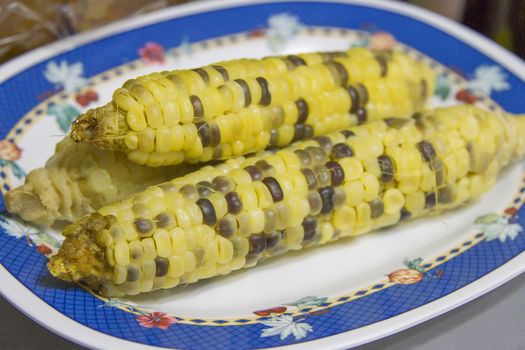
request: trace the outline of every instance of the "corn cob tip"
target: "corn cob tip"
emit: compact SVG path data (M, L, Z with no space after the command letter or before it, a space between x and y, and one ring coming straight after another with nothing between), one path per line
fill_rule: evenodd
M99 148L110 150L120 150L124 148L124 142L123 137L128 130L125 116L111 103L109 103L101 107L91 109L78 117L72 124L71 137L76 143L90 143Z
M111 268L105 258L105 251L98 246L95 241L95 233L107 227L109 222L108 218L96 213L85 217L74 224L68 226L63 232L66 237L57 255L51 257L48 267L49 271L56 277L63 280L73 282L80 282L87 285L96 291L100 291L104 289L109 276L111 276Z
M49 221L50 217L48 208L42 201L37 192L36 192L31 184L25 184L17 188L8 192L4 196L4 200L7 211L11 213L20 216L23 220L45 225L49 225L53 223Z

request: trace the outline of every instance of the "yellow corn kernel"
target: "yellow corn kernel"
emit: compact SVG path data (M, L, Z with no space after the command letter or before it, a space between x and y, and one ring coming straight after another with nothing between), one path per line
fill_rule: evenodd
M127 112L126 119L127 123L131 129L138 132L142 131L147 128L146 118L144 114L144 108L141 106L136 106L131 109Z
M198 132L195 124L191 123L190 124L186 124L182 125L183 140L183 145L182 149L187 151L192 150L195 146L197 140L199 145L200 143L202 149L202 145L198 137Z
M173 101L167 101L161 105L163 120L164 125L169 127L177 125L180 121L181 116L180 115L180 110L178 105Z
M354 207L349 206L345 205L343 207L336 209L333 215L333 223L336 228L342 231L342 235L350 235L352 229L355 224L356 220L356 211Z
M167 289L176 287L179 283L180 282L179 278L173 278L168 275L169 276L165 276L163 281L162 284L162 289Z
M287 228L285 232L285 243L286 247L290 250L298 250L303 249L302 244L304 237L304 229L302 225L298 225L300 226L290 227L292 228Z
M170 238L171 240L172 254L179 255L181 255L187 250L185 234L183 230L179 227L177 227L169 231Z
M274 168L276 173L278 174L282 174L286 173L286 166L284 162L281 157L280 157L275 154L270 154L265 160Z
M469 178L462 178L459 182L456 188L456 198L453 205L457 205L461 203L465 202L469 199L471 195L469 191L470 183Z
M174 212L174 214L177 220L177 225L182 228L186 228L188 227L192 224L192 220L187 211L183 208L176 208Z
M302 167L301 166L299 159L293 151L285 149L277 152L277 155L282 158L286 167L288 171L293 170L298 170Z
M356 208L356 222L355 226L361 229L369 227L371 223L371 210L370 205L366 202L361 202Z
M238 194L242 202L245 209L250 210L256 208L257 208L258 200L256 193L251 185L238 185L236 189L236 191Z
M138 84L131 87L130 92L131 96L138 101L140 105L145 106L155 102L154 98L153 97L149 91L141 84Z
M391 188L386 190L383 196L384 212L388 214L393 214L396 212L400 211L403 207L405 203L405 198L402 192L395 188Z
M138 239L138 234L135 227L131 222L127 222L127 223L122 224L122 230L124 233L125 238L128 242Z
M114 247L106 247L106 259L110 266L114 266L116 265L115 258Z
M179 151L183 148L185 140L184 137L184 128L179 125L174 125L169 129L170 131L171 142L170 144L171 146L170 151Z
M416 216L420 215L424 210L425 208L425 194L422 192L418 191L418 192L411 193L406 195L405 198L405 208L411 213Z
M153 239L151 238L146 238L141 240L142 245L144 253L144 258L147 259L153 259L157 257L157 253L155 243Z
M138 145L138 135L137 133L132 131L133 132L128 132L124 139L125 144L128 149L133 150L137 149Z
M155 132L153 129L148 127L142 131L138 134L138 145L140 150L148 153L153 151L155 147Z
M171 143L172 138L171 136L171 132L170 128L166 126L162 126L155 131L155 148L156 152L162 153L166 153L170 151L172 146Z
M177 278L183 275L185 271L185 260L183 256L177 255L173 255L168 257L169 268L168 271L168 276L172 277L173 278Z
M320 244L324 244L328 242L333 238L334 232L334 228L332 224L327 222L323 222L321 225L321 237Z
M96 236L96 240L97 244L107 247L111 246L113 243L113 238L107 229L106 229L99 231Z
M232 144L232 154L235 156L241 155L244 151L245 148L243 142L240 140L235 140Z
M166 195L166 204L167 208L170 212L174 212L176 209L181 207L185 202L185 200L183 196L178 192L171 192Z
M213 205L216 215L217 219L219 219L226 215L228 211L227 203L224 196L222 194L218 193L213 193L209 198L209 199Z
M189 203L185 205L185 210L188 215L190 219L191 225L198 225L202 224L203 220L203 216L202 212L197 204L193 203Z
M384 214L380 217L375 220L373 224L374 228L379 228L391 226L395 224L400 220L401 216L401 212L394 212L396 213L388 214Z
M155 262L152 260L146 260L141 264L142 278L145 281L151 281L153 280L155 276L156 270Z
M289 175L288 178L291 184L293 189L293 193L301 198L306 198L306 197L308 193L308 188L306 180L303 174L299 171L295 170L296 171L289 171Z
M230 262L233 258L234 251L233 244L227 239L221 236L217 236L219 255L218 259L218 263L222 264L226 264Z
M197 262L196 261L194 254L190 251L186 251L183 256L184 262L184 269L186 273L191 272L194 270L195 270Z
M351 181L344 184L344 188L346 196L345 199L345 204L348 206L356 206L364 200L365 194L365 189L361 181Z
M212 239L210 240L209 240L205 247L205 251L203 259L203 262L204 266L213 265L218 261L219 255L219 250L218 243L216 239Z
M363 197L365 201L371 201L377 197L379 193L380 184L377 178L371 174L366 172L362 174L361 180L363 185L364 191L364 195Z
M115 260L116 264L123 266L127 266L130 262L130 253L129 248L127 242L121 241L117 242L116 242L114 250L115 250Z
M114 268L113 281L116 285L124 283L126 281L127 273L127 268L126 266L122 266L118 265Z
M151 104L146 106L145 111L147 123L149 127L153 129L157 129L163 125L163 117L162 112L158 104L154 103Z
M470 169L470 156L467 150L463 148L456 152L456 164L457 174L458 178L461 178L467 175L467 174Z
M483 194L485 190L484 189L485 183L484 185L483 178L479 175L474 175L470 177L470 182L469 191L470 193L472 198L478 198Z
M165 230L158 230L153 236L154 240L156 244L156 248L158 256L166 258L170 256L171 256L172 250L170 237L169 233Z
M475 117L471 116L472 115L465 114L461 119L459 123L459 130L462 136L465 140L475 140L478 135L479 131L479 124Z
M262 182L258 181L252 183L252 185L255 192L257 196L258 202L258 207L262 209L266 209L272 206L273 204L273 200L271 195L268 189Z
M420 185L421 177L421 171L418 169L414 170L410 170L398 172L395 174L398 179L398 188L401 192L406 193L412 193L418 190Z
M351 157L349 158L344 158L340 160L339 159L339 163L342 167L344 171L345 179L347 181L357 180L361 178L363 174L363 166L361 162L355 158Z
M113 100L114 100L117 107L126 111L128 111L139 105L137 101L130 96L128 90L124 88L118 88L113 94Z
M296 105L294 101L288 101L284 103L282 107L284 111L284 116L285 116L284 120L284 124L288 125L292 125L295 124L298 118L298 110Z
M229 172L228 176L238 185L247 185L251 184L252 180L248 172L242 169L234 169Z
M445 168L446 180L447 183L453 183L457 178L457 174L458 176L456 157L454 153L453 153L443 158L443 163Z
M255 208L249 211L248 210L250 228L254 233L261 232L263 231L265 223L265 218L264 211L259 208Z

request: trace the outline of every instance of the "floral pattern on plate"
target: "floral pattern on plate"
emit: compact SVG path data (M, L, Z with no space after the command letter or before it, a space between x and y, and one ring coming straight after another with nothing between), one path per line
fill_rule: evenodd
M289 344L301 340L328 336L316 324L325 314L332 315L339 312L333 307L335 298L309 296L271 308L254 312L256 331L249 334L255 334L257 344L272 345ZM84 75L84 63L65 58L50 61L43 71L39 71L54 88L51 94L66 93L75 97L63 102L48 105L47 113L57 121L60 129L66 132L68 123L73 114L98 101L99 91L97 85L87 87L87 79ZM450 74L439 75L435 96L446 102L464 101L470 103L474 103L494 92L507 91L510 87L509 78L499 65L491 63L480 65L471 76L462 75L470 80L464 88L459 90ZM115 308L114 314L120 313L131 318L130 328L138 324L137 330L147 332L146 339L154 339L157 330L162 330L165 335L170 331L182 334L179 327L183 318L171 315L166 312L145 310L141 306L112 298L102 305ZM264 27L254 29L250 32L251 38L261 38L273 52L281 52L301 31L305 26L298 15L291 13L278 13L269 17ZM432 284L424 282L432 279L436 283L443 283L441 269L437 270L424 264L421 258L405 261L405 268L390 273L387 280L362 290L368 292L378 286L387 288L392 287L408 290ZM500 215L491 213L475 221L483 234L483 241L489 244L507 245L518 239L522 229L513 210L509 209ZM6 215L0 218L0 226L3 232L16 239L25 238L27 243L47 255L51 254L59 247L59 241L54 237ZM142 47L133 47L133 52L130 57L135 53L142 64L158 64L174 62L183 55L192 56L192 45L187 36L178 47L172 48L163 44L162 40L154 41L144 38ZM360 40L349 42L349 46L363 46L380 50L389 49L398 44L393 34L375 29L370 29L368 33L363 33ZM19 159L21 150L11 141L0 141L0 164L11 167ZM23 177L23 170L19 170L17 177ZM11 168L11 172L16 175L16 171ZM446 278L453 276L447 272ZM239 328L237 332L245 332Z
M26 173L17 163L21 156L22 151L15 143L8 140L0 140L0 166L9 167L14 176L19 179L25 177Z

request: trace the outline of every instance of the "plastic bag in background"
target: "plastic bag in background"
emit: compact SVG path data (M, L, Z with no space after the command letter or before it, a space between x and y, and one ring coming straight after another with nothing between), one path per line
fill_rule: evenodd
M119 19L148 12L187 1L182 0L53 0L0 0L0 63L29 50L61 38L83 31L90 30Z

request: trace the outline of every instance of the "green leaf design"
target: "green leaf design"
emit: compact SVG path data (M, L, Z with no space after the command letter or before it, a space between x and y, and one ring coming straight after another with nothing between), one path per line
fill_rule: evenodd
M354 48L359 47L366 48L370 46L370 37L368 36L353 42L350 46L350 48Z
M10 168L14 176L19 179L25 177L26 173L25 172L17 163L10 161L9 162Z
M269 36L267 40L269 48L270 48L272 52L278 52L282 51L285 47L286 43L286 41L283 37L275 35L276 36Z
M492 213L491 214L487 214L477 218L475 222L476 224L481 225L485 225L497 222L498 221L500 217L498 214Z
M43 232L38 232L37 234L33 235L32 234L30 238L36 243L39 244L45 244L49 246L51 246L57 249L60 247L60 243L53 237L49 236L47 233Z
M404 260L404 264L407 268L423 272L424 270L424 269L421 265L421 264L423 261L423 259L419 257L413 260L406 259Z
M57 123L60 128L63 132L68 132L72 122L80 113L80 112L77 108L70 104L54 104L48 107L48 114L54 116Z
M436 83L436 87L434 93L434 95L440 97L441 100L445 100L449 97L451 90L450 84L451 86L451 84L447 76L443 74L440 74L437 78Z
M325 297L307 296L293 302L285 303L284 305L294 306L300 309L301 309L305 307L312 306L313 307L318 306L324 303L329 299Z

